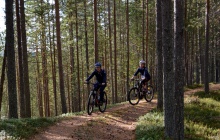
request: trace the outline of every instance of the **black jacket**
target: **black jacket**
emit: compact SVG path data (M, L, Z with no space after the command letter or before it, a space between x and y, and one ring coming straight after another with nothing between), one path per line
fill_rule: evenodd
M151 77L146 67L144 68L138 68L136 72L135 71L134 76L137 76L138 73L141 73L142 76L143 74L148 81L149 79L150 81Z
M96 80L100 83L106 83L106 72L102 69L101 68L101 72L96 71L98 70L94 70L94 72L85 80L88 81L94 76L96 76Z

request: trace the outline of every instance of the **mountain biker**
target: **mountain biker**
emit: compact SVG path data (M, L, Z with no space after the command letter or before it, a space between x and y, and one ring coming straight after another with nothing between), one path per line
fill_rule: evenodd
M88 83L91 78L93 78L93 76L96 76L96 80L97 80L96 84L94 84L94 89L96 90L100 89L100 97L99 101L101 102L105 102L104 98L104 94L103 92L106 86L106 72L102 69L101 68L101 63L97 62L96 64L95 62L95 69L90 76L86 79L85 83Z
M133 80L138 74L139 72L141 75L142 82L141 82L144 86L145 90L146 88L147 83L151 78L151 77L146 66L145 67L146 63L144 60L141 60L139 63L139 67L135 73L134 74L132 78L130 79Z

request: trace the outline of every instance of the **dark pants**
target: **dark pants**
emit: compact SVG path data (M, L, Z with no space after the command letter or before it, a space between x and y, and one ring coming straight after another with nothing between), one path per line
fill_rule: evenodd
M106 86L107 85L101 85L98 83L94 85L94 89L97 90L99 89L100 91L100 100L103 101L104 97L104 93L103 92Z
M150 80L147 79L145 79L141 81L141 84L144 85L142 86L147 85L147 82Z

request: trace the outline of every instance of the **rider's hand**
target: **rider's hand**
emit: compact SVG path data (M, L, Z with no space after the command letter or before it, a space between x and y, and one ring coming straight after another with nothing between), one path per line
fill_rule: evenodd
M102 83L102 85L105 85L105 83Z
M84 81L85 85L86 84L90 83L88 81Z
M134 76L130 79L133 80L134 80Z

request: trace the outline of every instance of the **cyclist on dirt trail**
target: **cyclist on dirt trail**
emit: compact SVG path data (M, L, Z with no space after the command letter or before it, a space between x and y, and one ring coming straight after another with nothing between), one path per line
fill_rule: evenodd
M96 84L94 84L94 89L98 90L99 88L100 90L100 97L99 101L101 102L105 102L104 98L104 94L103 92L106 86L106 72L102 69L101 68L101 63L97 62L96 64L95 62L95 69L91 75L86 79L85 83L88 83L91 78L93 78L93 76L96 76L96 80L97 80Z
M144 85L144 89L146 89L147 82L151 79L151 77L146 66L145 67L146 63L144 60L141 60L139 63L139 67L135 73L134 74L132 78L131 79L131 80L135 80L134 79L137 75L139 72L141 74L142 84Z

